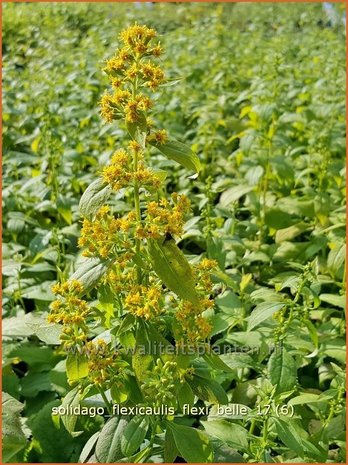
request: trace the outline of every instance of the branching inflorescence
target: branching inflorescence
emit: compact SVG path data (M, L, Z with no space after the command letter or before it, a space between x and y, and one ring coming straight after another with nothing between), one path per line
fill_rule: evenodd
M62 342L66 350L81 354L85 357L86 365L84 376L99 387L107 388L122 378L120 367L130 367L126 359L122 363L122 349L119 354L115 348L130 345L137 346L139 328L154 323L154 327L165 327L169 336L176 344L206 342L211 332L211 325L204 315L204 311L213 308L211 271L216 265L215 261L204 258L195 266L190 265L174 241L182 236L185 222L190 212L190 200L184 195L176 193L165 196L165 172L151 167L148 162L150 154L148 149L153 146L169 157L190 168L200 166L195 154L182 143L170 141L164 129L155 129L149 115L154 102L147 94L165 83L164 71L154 62L163 52L159 43L154 43L157 34L153 29L136 24L121 32L120 37L123 45L106 64L104 70L110 79L113 92L104 94L101 100L101 116L109 123L119 120L124 120L130 139L127 148L120 148L112 155L110 164L101 170L99 182L100 188L110 193L122 190L134 199L132 209L122 216L113 212L112 206L104 202L88 212L83 221L79 244L86 259L107 263L105 273L94 284L93 289L87 289L83 280L71 279L52 288L59 298L51 305L49 321L63 325ZM122 330L118 331L114 340L108 343L100 339L93 340L94 328L102 323L105 329L121 328L125 321L130 321L125 331L130 338L122 337ZM171 361L169 373L172 380L168 385L174 391L176 379L184 380L185 373L190 377L192 369L178 370L176 363ZM106 306L89 303L81 297L89 292L92 298L97 291L100 302L104 302L107 295L107 315L103 314ZM144 393L155 392L152 377L142 382ZM159 358L153 360L158 367Z

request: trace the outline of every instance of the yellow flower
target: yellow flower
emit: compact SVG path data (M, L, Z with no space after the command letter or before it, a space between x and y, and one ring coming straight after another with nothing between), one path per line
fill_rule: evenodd
M101 116L109 123L110 123L115 119L119 118L121 115L118 108L112 96L108 94L104 94L101 99L100 104L101 108L100 113L101 111Z
M129 27L121 32L119 36L121 41L132 50L142 54L147 49L143 50L143 48L139 49L139 46L146 46L152 38L153 39L156 35L156 31L146 26L141 26L136 23L134 25Z

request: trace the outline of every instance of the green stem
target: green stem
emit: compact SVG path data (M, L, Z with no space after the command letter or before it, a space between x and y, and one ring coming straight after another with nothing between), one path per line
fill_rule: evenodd
M256 420L254 417L251 422L250 428L249 430L249 434L253 434L255 429L256 424Z
M141 220L140 197L139 192L139 184L136 179L134 182L134 202L136 215L137 223L140 224ZM134 99L137 93L138 83L138 79L136 78L132 83L132 95ZM140 266L136 264L137 274L137 279L139 285L142 280L142 274ZM139 152L135 151L134 160L134 164L133 169L135 173L138 168L138 153ZM140 248L141 244L139 239L135 239L136 253L139 254L140 252ZM136 60L136 66L139 60L138 57Z
M268 141L268 145L267 156L265 173L262 182L263 183L261 195L262 195L262 203L261 220L259 240L261 245L263 241L263 231L265 223L266 211L266 199L268 187L270 171L271 165L270 166L271 145L271 141Z
M109 415L113 416L113 410L112 406L110 402L107 398L103 389L98 386L97 385L97 389L100 394L102 397L107 408Z
M140 198L139 193L139 185L137 180L135 180L134 183L134 202L136 214L137 223L140 224L141 220ZM142 276L141 269L139 265L136 265L137 269L137 279L139 284L140 284L142 280ZM134 158L134 172L136 172L138 168L138 155L136 151ZM140 252L140 239L137 238L135 241L136 241L136 253L139 254Z

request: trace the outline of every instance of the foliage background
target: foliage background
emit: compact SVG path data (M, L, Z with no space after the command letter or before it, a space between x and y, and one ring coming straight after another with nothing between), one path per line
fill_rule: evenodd
M345 223L344 170L345 138L345 33L341 19L343 11L336 3L329 18L320 4L159 4L139 7L133 4L5 4L3 8L3 243L4 365L3 369L5 456L9 461L50 462L76 462L87 439L104 424L101 417L83 420L83 434L75 438L52 422L50 411L68 391L63 354L56 348L56 340L45 325L45 316L53 297L49 287L58 279L67 278L75 268L79 227L79 197L111 155L124 133L115 125L103 125L98 113L98 102L108 82L100 69L117 45L117 32L135 20L155 27L161 34L166 53L163 60L169 76L182 78L175 86L164 89L158 103L156 118L174 136L184 140L199 154L204 170L195 183L173 163L154 153L154 164L170 171L167 190L187 193L194 206L194 217L189 221L179 246L192 258L203 253L216 258L224 274L220 280L224 290L217 298L217 310L213 316L213 342L258 348L255 353L223 357L234 373L212 372L233 403L247 405L255 415L258 405L269 404L270 398L283 405L291 399L296 413L284 432L276 423L274 411L246 424L237 419L209 427L195 419L186 419L186 425L203 428L210 437L229 447L230 455L215 456L216 461L344 461L344 393ZM283 360L269 358L268 346L275 342L274 335L279 334L284 346ZM113 206L121 213L128 207L120 197ZM238 428L230 425L239 425L238 444L231 441ZM262 441L266 429L267 448Z

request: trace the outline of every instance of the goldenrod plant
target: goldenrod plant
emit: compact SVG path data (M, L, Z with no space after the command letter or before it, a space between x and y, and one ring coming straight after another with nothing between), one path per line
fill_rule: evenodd
M156 101L150 95L166 84L165 73L155 61L164 53L154 29L136 24L120 32L121 47L106 63L104 70L110 80L112 90L101 97L101 115L108 124L118 121L126 128L129 140L126 147L117 148L109 164L102 169L99 178L88 187L81 198L80 209L84 217L79 242L85 261L69 280L54 285L52 289L58 298L51 305L49 323L62 324L61 346L67 353L66 365L68 380L80 400L87 397L93 388L99 392L109 415L113 415L115 405L149 407L148 416L128 416L127 432L141 425L142 431L136 438L130 437L112 461L128 457L138 450L148 433L151 437L150 445L140 453L143 457L152 455L157 436L167 429L165 421L179 437L177 447L181 447L181 434L198 438L202 433L181 425L177 432L172 416L180 414L183 405L193 403L194 394L204 400L225 402L227 398L221 387L215 381L197 376L193 362L199 354L199 345L206 349L203 353L210 360L213 356L209 352L209 338L212 326L204 312L214 307L212 271L218 265L214 260L203 258L192 266L176 243L183 233L184 225L190 214L190 201L185 195L176 193L167 194L165 187L166 171L156 169L151 162L151 149L155 149L186 167L190 174L199 172L199 159L187 145L170 138L165 129L154 127L150 115ZM115 193L133 197L133 208L123 216L113 209L113 197ZM201 444L201 461L211 459L212 450L205 440ZM113 425L119 428L119 417L115 416Z
M161 2L52 2L40 3L2 2L3 77L3 231L3 377L3 463L219 462L224 463L345 463L345 302L346 284L345 253L346 232L345 197L345 46L344 5L315 2L183 2L176 4Z

